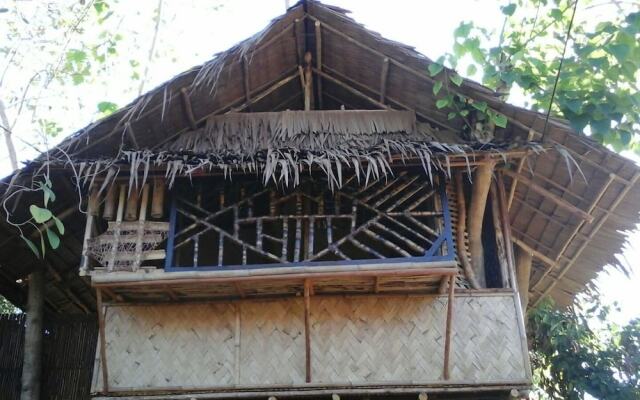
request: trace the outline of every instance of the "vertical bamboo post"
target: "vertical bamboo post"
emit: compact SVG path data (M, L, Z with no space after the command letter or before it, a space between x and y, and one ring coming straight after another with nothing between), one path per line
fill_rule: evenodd
M153 193L151 209L151 217L155 219L159 219L163 217L164 211L165 184L164 180L160 178L155 178L153 182Z
M310 331L310 312L311 302L310 304L311 287L312 283L308 278L304 282L304 310L305 314L304 318L305 330L305 356L306 354L305 362L306 382L310 383L312 379L311 364L311 354Z
M138 226L137 232L135 254L135 260L132 266L133 271L135 271L139 268L142 263L142 251L145 226L148 205L149 195L149 185L145 184L143 188L142 197L140 202L140 206Z
M444 358L443 369L443 374L444 380L450 380L450 365L451 343L452 329L453 309L455 282L455 275L451 275L449 282L449 286L447 306L446 322L445 339Z
M21 400L40 399L41 375L41 370L43 330L44 289L44 269L39 265L29 276L26 320L26 324L24 338L24 346L21 382Z
M533 254L519 247L516 252L516 273L517 287L519 291L522 310L525 314L526 313L528 302L528 296L530 281L531 267L532 269Z
M130 221L135 221L137 217L138 206L139 198L139 190L136 188L131 188L128 199L127 199L125 216L125 220Z
M118 251L118 245L120 237L121 229L121 225L123 217L126 198L126 185L122 184L120 188L117 213L115 227L113 241L109 259L107 263L107 268L110 272L114 268Z
M106 395L109 391L108 380L108 371L106 355L106 346L105 323L104 311L103 307L102 298L102 292L100 288L96 288L96 303L98 318L99 335L100 345L100 355L102 378L103 383L102 388L102 393Z
M315 34L316 56L316 65L318 70L322 72L322 35L321 22L316 20L315 25ZM317 84L318 104L318 108L321 109L323 108L322 90L322 78L318 73L317 78Z
M305 64L303 73L304 81L304 99L305 111L308 111L314 109L313 98L313 81L312 64L311 66L312 59L312 55L310 52L306 52L304 56L304 62Z
M105 203L103 213L103 218L108 221L112 221L114 219L116 206L118 185L112 182L109 187L109 188L105 197Z
M98 214L99 209L98 190L95 186L91 191L88 198L86 219L81 260L79 272L80 276L86 275L90 262L88 251L88 243L91 238L94 223L94 219Z
M502 226L502 222L501 213L499 207L499 200L497 191L496 182L492 182L490 189L492 214L492 218L495 231L496 246L500 269L501 275L501 287L508 288L510 279L509 280L508 263L506 249L507 244L504 237Z
M486 162L477 167L473 181L472 195L468 217L469 243L471 258L471 264L474 270L478 282L481 287L486 287L486 281L484 263L484 251L482 241L482 229L486 206L487 198L489 193L493 171L493 162Z

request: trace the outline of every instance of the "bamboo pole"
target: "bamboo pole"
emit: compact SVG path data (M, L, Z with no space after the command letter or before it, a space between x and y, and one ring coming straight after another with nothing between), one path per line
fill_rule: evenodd
M494 164L483 164L477 167L473 181L471 202L468 215L469 244L471 257L471 264L478 281L480 287L486 287L486 282L484 262L484 251L482 241L482 227L485 213L487 198L489 193L493 171Z
M159 219L163 217L164 211L165 185L165 181L161 178L156 178L153 182L153 193L151 209L151 217L155 219Z
M516 253L516 271L517 285L520 295L520 299L522 311L526 313L528 302L529 287L532 264L533 254L520 247Z
M304 319L305 327L305 370L306 382L310 383L312 379L311 362L311 354L310 331L310 309L311 305L310 301L310 297L312 289L312 285L311 280L305 278L304 285L304 306L305 315Z
M509 283L508 262L506 252L506 246L508 245L505 239L502 227L502 222L501 213L499 207L499 200L497 191L496 182L492 181L490 189L492 217L495 233L495 241L500 268L501 276L501 287L505 288L509 287Z
M84 276L89 268L90 260L88 252L88 244L91 237L94 223L94 219L98 214L99 208L98 195L98 191L95 186L91 191L88 201L83 243L82 253L79 271L80 276Z
M459 259L461 262L467 279L473 289L478 289L480 286L477 280L475 273L467 256L467 248L464 235L466 231L466 204L464 192L462 170L458 170L456 174L456 194L458 213L458 217L456 233L456 241Z
M443 374L444 380L450 380L450 363L451 345L452 329L453 309L455 282L455 275L451 275L449 281L449 285L447 306L446 323L445 338L444 353Z
M563 198L530 180L530 179L509 170L503 169L502 172L513 179L517 178L519 181L528 186L528 188L534 191L548 199L560 207L561 207L587 221L592 223L593 218L590 214L569 202Z
M116 204L118 192L118 185L112 183L110 185L105 198L105 205L103 211L103 218L108 221L112 221L115 216Z
M314 109L313 98L313 68L311 64L312 62L312 56L310 52L306 52L304 56L304 60L305 66L303 71L304 81L304 102L305 110L308 111Z
M22 370L21 383L22 383L20 400L31 400L40 398L41 378L42 345L43 333L43 317L45 282L44 271L40 266L29 275L26 325L24 337L24 346Z
M322 70L322 34L321 25L320 21L315 21L315 34L316 56L316 65L318 70ZM322 88L322 77L317 75L317 87L318 109L323 109Z
M139 190L136 188L131 188L126 204L125 221L134 221L137 219L137 215L139 198Z
M100 355L102 378L103 383L102 388L102 393L106 395L109 391L108 376L108 371L106 355L106 346L105 323L105 319L103 306L102 301L102 292L101 288L97 288L96 292L98 320L99 331Z

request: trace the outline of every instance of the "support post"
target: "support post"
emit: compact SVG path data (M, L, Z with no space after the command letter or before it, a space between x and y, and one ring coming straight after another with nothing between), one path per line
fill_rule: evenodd
M466 212L466 203L464 190L462 169L456 172L456 195L458 214L458 218L456 232L456 241L458 257L462 264L464 272L469 283L473 289L477 289L480 287L471 264L467 256L467 248L464 235L467 229Z
M25 334L24 339L24 351L21 384L21 400L40 399L41 373L42 347L43 334L44 286L44 269L40 266L30 274L29 279Z
M526 313L528 301L528 297L530 278L531 270L532 266L533 254L525 250L521 247L518 247L516 254L516 271L517 285L520 295L521 306L523 313Z
M93 187L89 196L86 217L85 229L84 233L82 254L79 272L80 276L86 275L90 262L88 251L88 244L91 237L94 223L94 219L98 214L99 209L98 192L97 188Z
M304 67L302 76L303 76L304 100L305 111L308 111L314 109L313 100L313 84L312 55L310 52L306 52L304 56L304 61L305 65Z
M320 21L315 21L315 35L316 57L316 67L318 70L322 70L322 34L321 25ZM322 78L319 74L317 77L317 91L318 109L323 109L322 88Z
M486 287L486 281L484 263L484 253L482 241L482 229L488 195L490 190L494 164L492 163L481 164L477 167L473 181L473 185L471 201L468 217L469 244L471 257L471 264L473 268L480 287Z
M450 380L450 365L451 343L452 330L453 308L454 297L455 281L455 275L451 275L449 281L449 285L447 307L446 321L445 340L444 358L443 369L443 374L444 380Z
M310 311L311 303L310 305L311 285L311 280L307 279L304 282L304 307L305 315L304 319L305 327L305 353L306 355L305 360L306 382L310 383L312 378L311 371L311 355L310 332Z
M109 391L108 382L108 374L106 354L106 343L105 326L104 311L102 301L102 292L101 288L96 288L96 295L97 303L96 305L98 316L99 337L100 349L100 358L102 374L103 385L102 386L102 393L106 395Z

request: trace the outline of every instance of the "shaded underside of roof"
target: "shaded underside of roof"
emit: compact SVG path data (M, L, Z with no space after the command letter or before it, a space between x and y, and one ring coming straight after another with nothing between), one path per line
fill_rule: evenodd
M312 1L297 4L259 33L202 65L180 74L114 114L87 127L68 138L49 156L60 161L119 158L123 151L181 151L181 147L201 141L200 133L215 134L215 120L221 115L299 110L305 108L299 66L304 65L304 52L309 51L313 56L315 108L326 110L403 110L429 128L428 136L440 142L473 146L470 138L462 136L463 122L448 119L446 110L436 108L432 89L436 80L428 75L427 68L431 61L408 46L387 40L352 20L344 10ZM640 208L637 167L630 161L575 133L565 122L551 118L544 144L557 150L530 154L517 175L506 177L507 189L513 191L510 213L515 239L537 253L530 297L534 303L545 293L566 305L606 264L617 263L615 256L623 246L627 231L635 228ZM56 204L58 214L65 213L66 235L60 252L49 252L47 262L51 283L48 287L47 300L52 310L75 312L96 307L88 283L77 276L85 219L78 210L76 188L68 182L69 174L61 171L54 184L63 189ZM490 107L506 115L509 121L506 129L497 129L495 140L518 148L530 138L540 140L545 116L503 102L491 90L466 79L458 90L471 99L487 102ZM16 281L25 277L38 263L11 226L3 223L0 235L0 292L19 304L24 303L24 284ZM554 196L590 215L587 219L560 206Z

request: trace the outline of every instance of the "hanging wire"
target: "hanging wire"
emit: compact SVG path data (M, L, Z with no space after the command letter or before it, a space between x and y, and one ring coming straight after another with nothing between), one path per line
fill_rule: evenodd
M564 43L564 46L553 88L550 100L548 109L545 117L545 121L543 130L542 135L541 142L545 142L544 141L547 131L548 123L550 116L551 111L559 80L567 47L570 37L572 27L576 13L578 2L578 0L575 0L574 6L571 18L568 27L567 32Z

